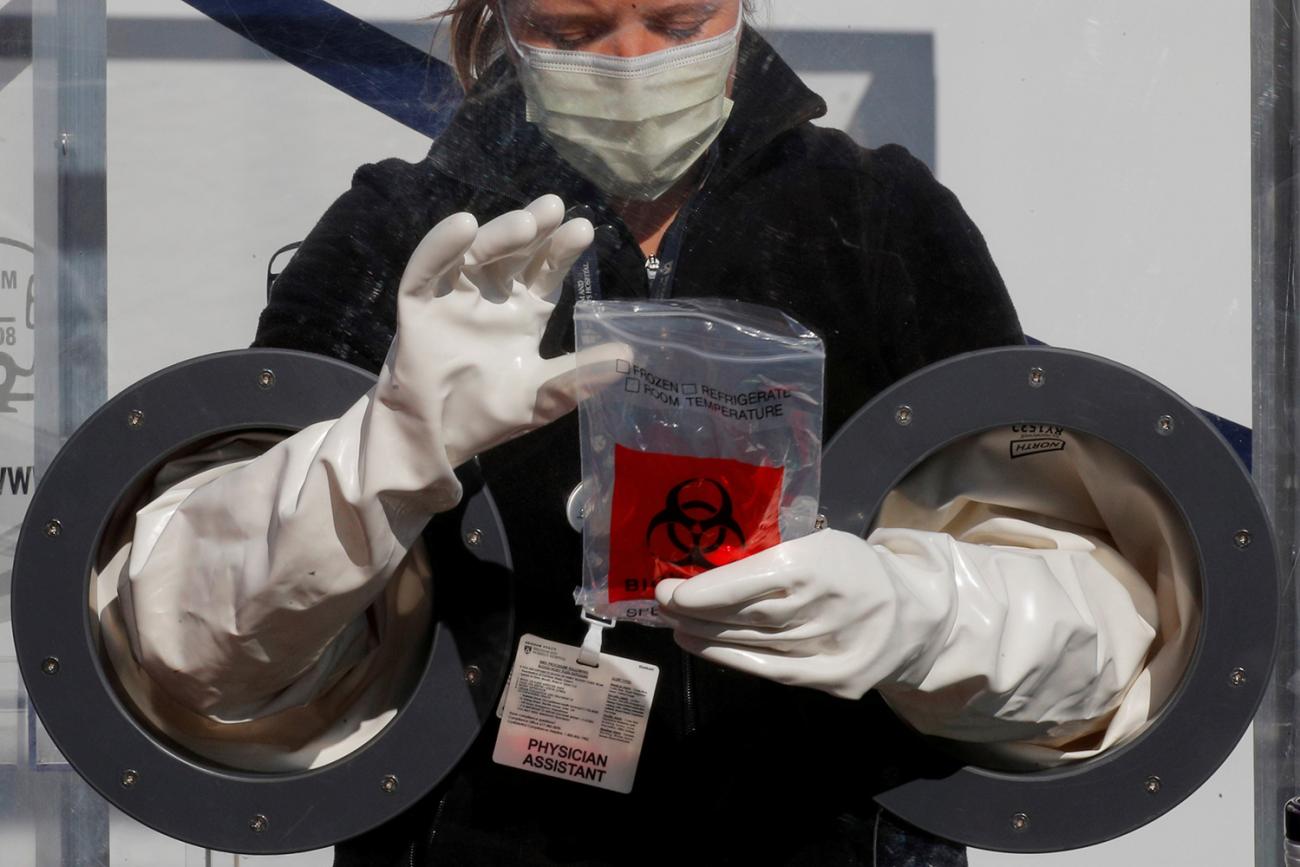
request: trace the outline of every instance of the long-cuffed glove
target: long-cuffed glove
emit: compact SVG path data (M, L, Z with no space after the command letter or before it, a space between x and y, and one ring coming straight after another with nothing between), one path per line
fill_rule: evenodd
M1015 547L958 542L945 533L881 528L867 540L833 529L819 531L686 580L663 580L655 592L662 611L674 624L679 645L707 660L787 684L811 687L854 700L877 686L904 717L923 732L967 741L994 742L1068 737L1086 732L1117 706L1141 669L1155 632L1139 611L1154 612L1154 598L1147 586L1126 563L1081 535L1044 528L1019 519L994 518L980 532L1014 541Z
M304 703L366 648L363 612L383 588L434 513L454 507L462 493L452 469L481 451L549 422L575 407L578 381L575 355L542 360L538 346L564 276L592 239L593 227L583 218L563 223L564 205L557 196L546 196L480 226L470 214L454 214L436 225L416 247L399 285L396 335L375 387L338 419L311 426L237 468L221 467L196 486L184 485L139 511L128 568L121 575L118 588L135 658L174 699L212 718L246 720ZM622 348L601 347L584 355L591 364L611 367Z

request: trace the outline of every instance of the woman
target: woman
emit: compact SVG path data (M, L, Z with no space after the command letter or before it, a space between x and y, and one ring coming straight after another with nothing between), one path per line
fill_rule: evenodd
M400 631L379 629L367 609L398 619L397 591L425 569L416 540L429 516L454 506L461 492L451 470L476 455L504 517L517 569L518 631L576 644L583 630L570 601L582 553L563 506L579 479L571 266L585 255L583 286L607 298L722 296L779 307L822 336L827 350L825 438L876 392L916 368L958 352L1023 341L1015 314L982 239L953 196L899 146L864 151L841 133L810 125L826 108L743 20L739 0L465 0L451 9L454 56L468 93L453 122L418 165L391 160L361 168L275 284L255 345L313 350L380 372L379 385L340 419L311 427L259 456L231 445L224 465L179 483L139 514L130 558L118 564L131 656L186 714L256 726L321 707L401 660ZM678 624L676 633L627 625L609 631L605 651L660 666L659 683L634 790L628 797L505 768L489 761L496 727L490 724L451 780L400 819L337 849L337 864L588 864L631 863L943 865L964 863L963 850L883 815L871 795L933 762L870 688L887 687L933 731L980 740L1026 740L1059 745L1104 728L1140 669L1152 636L1146 586L1100 564L1077 534L1029 527L1020 551L996 554L937 532L870 544L830 529L690 580L660 584L657 599ZM963 667L1029 632L1046 636L1018 678ZM1033 579L1015 599L1000 582L1008 557ZM580 362L607 368L618 347ZM973 686L954 704L952 678ZM775 598L805 599L798 610L772 604ZM958 561L974 580L954 581ZM175 581L200 568L204 581Z

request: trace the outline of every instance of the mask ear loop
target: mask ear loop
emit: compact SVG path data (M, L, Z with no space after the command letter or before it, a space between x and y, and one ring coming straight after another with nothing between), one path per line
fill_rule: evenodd
M510 20L503 8L507 0L498 0L491 4L492 14L498 18L503 34L504 32L507 49L513 56L513 61L517 64L526 63L526 56L522 46L515 37L510 26Z

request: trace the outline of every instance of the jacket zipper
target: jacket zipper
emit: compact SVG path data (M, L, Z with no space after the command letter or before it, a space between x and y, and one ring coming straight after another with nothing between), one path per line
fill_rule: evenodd
M683 711L685 735L689 736L695 734L697 722L693 699L693 657L685 651L678 649L683 659L682 674L682 685L684 702Z
M441 818L449 792L445 792L440 798L431 823L426 841L425 854L425 862L430 863L434 841L437 834ZM413 841L409 851L408 863L409 867L419 867L416 862L416 845Z
M693 667L693 657L685 651L678 649L681 659L681 685L683 697L683 728L686 735L691 735L696 731L697 721L694 704L693 687L694 676ZM668 282L676 269L674 265L668 272L660 276L661 261L657 255L652 254L645 259L644 265L650 297L666 298L670 289ZM684 207L676 219L680 221L689 213ZM656 288L656 279L664 280L664 285ZM669 229L670 233L676 226L676 222Z
M688 222L700 205L704 191L698 191L686 201L665 233L658 252L645 258L648 294L651 298L666 299L671 297L673 279L678 269L683 238ZM694 734L697 728L697 717L694 702L694 657L685 651L678 649L682 662L681 684L683 696L683 726L686 737ZM663 254L663 261L658 254Z

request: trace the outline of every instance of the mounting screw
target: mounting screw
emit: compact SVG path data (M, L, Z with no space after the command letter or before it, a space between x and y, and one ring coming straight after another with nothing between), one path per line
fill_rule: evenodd
M1011 826L1014 831L1018 832L1022 832L1028 829L1029 825L1029 817L1024 813L1016 813L1011 818Z
M60 535L61 531L61 523L56 519L51 519L45 526L46 535L50 537L56 537Z
M1243 549L1251 545L1252 537L1248 530L1243 529L1237 531L1234 535L1234 543L1239 549Z
M270 389L274 386L276 377L274 371L270 369L262 369L257 376L257 381L260 388L264 390Z
M134 409L128 413L127 422L128 426L133 429L136 429L142 426L144 419L144 414L142 410Z
M472 547L476 547L481 543L483 536L482 531L478 529L474 529L466 534L465 539L466 544Z
M820 530L825 529L828 525L827 518L823 515L820 514L816 516L814 524L814 530Z
M42 672L47 675L54 675L58 673L60 669L60 663L57 657L46 657L42 662L41 667Z
M1162 435L1169 435L1174 429L1174 418L1170 415L1162 415L1157 419L1156 426L1157 432Z
M1239 687L1245 684L1247 679L1246 673L1243 668L1234 668L1230 674L1229 679L1230 684L1234 687Z
M122 772L120 783L123 788L131 788L138 782L139 776L137 771L133 769L127 769Z
M398 778L394 775L389 774L383 777L380 785L382 791L386 794L392 794L396 792L398 788Z
M62 155L67 155L70 141L72 137L70 133L64 132L59 134L58 145Z
M1040 387L1045 383L1046 375L1044 370L1039 367L1033 367L1029 373L1029 383L1031 387ZM1018 816L1024 814L1017 814Z
M476 685L481 678L481 669L475 665L470 665L465 668L464 673L464 678L466 683L472 686Z
M249 827L253 832L258 833L264 832L270 824L267 817L261 814L257 814L249 820Z
M1159 777L1154 775L1147 777L1143 784L1143 788L1148 794L1155 795L1161 790L1161 781Z
M911 423L913 415L913 411L910 406L904 405L898 407L895 413L896 422L900 425L906 426Z

